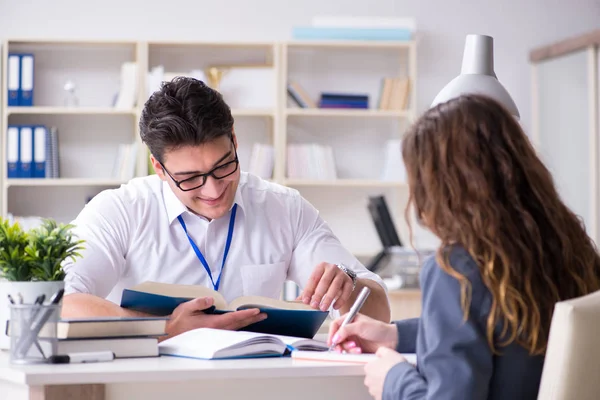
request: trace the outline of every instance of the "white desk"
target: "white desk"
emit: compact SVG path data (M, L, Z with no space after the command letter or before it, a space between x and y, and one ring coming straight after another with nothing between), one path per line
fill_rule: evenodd
M363 366L337 363L301 361L288 358L278 358L208 361L170 357L131 359L121 359L110 362L90 364L14 366L10 364L6 351L0 353L0 400L52 400L61 399L109 400L160 399L179 400L192 399L297 400L338 399L350 400L371 398L363 384L364 375Z

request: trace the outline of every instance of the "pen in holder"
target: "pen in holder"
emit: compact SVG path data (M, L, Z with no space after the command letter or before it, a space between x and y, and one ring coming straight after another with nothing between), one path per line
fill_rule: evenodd
M57 324L59 319L60 309L60 304L49 304L10 304L10 338L11 342L10 351L10 362L16 364L24 364L47 363L49 357L57 353L57 347L58 343L57 334Z

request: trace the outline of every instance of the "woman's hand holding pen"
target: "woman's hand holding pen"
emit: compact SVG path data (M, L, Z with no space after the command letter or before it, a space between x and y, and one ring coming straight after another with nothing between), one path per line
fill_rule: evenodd
M332 322L329 332L328 345L336 343L335 350L339 352L345 351L351 353L376 353L377 358L365 365L365 383L371 395L377 400L381 400L385 379L390 369L395 365L406 360L402 355L393 350L397 347L398 339L398 332L395 325L383 322L358 314L352 322L341 328L345 315Z
M346 351L352 353L374 353L381 347L387 347L395 350L398 340L398 333L395 325L382 322L360 314L358 314L351 323L341 328L340 327L345 318L345 315L333 321L330 326L328 340L328 345L336 344L335 350L338 352Z

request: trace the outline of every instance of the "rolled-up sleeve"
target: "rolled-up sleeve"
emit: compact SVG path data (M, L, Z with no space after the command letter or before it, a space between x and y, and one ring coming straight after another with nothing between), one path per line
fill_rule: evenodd
M125 203L110 191L105 191L94 197L84 208L73 222L73 234L85 242L81 245L85 248L80 253L82 257L74 261L68 260L63 265L66 274L65 281L65 294L78 293L87 293L105 298L117 283L123 272L125 264L125 257L129 240L129 222L130 216Z
M397 328L398 334L398 342L396 350L401 353L416 353L416 344L420 318L412 318L394 322Z
M325 221L321 218L318 211L304 198L298 195L294 204L294 208L291 212L292 218L291 223L295 226L294 239L295 244L288 273L289 278L295 282L302 288L306 283L316 265L322 262L337 264L341 263L355 272L358 278L374 280L387 292L387 288L381 278L366 268L344 247Z

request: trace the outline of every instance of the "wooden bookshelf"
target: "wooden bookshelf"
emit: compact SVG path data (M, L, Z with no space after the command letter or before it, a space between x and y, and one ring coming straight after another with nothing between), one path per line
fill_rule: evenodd
M281 42L157 41L8 39L2 44L0 128L3 133L0 149L6 155L6 130L11 124L58 126L61 161L61 177L56 179L8 179L5 162L0 169L0 212L3 217L14 211L26 214L31 204L31 212L44 212L43 217L75 217L79 210L74 208L102 188L118 187L124 180L112 178L111 170L119 145L136 141L138 145L135 176L148 175L148 154L139 137L139 120L143 106L148 97L147 89L153 68L162 65L166 73L188 73L213 65L240 66L263 65L273 69L272 89L266 89L273 99L273 106L242 107L231 105L238 135L240 161L243 169L247 167L254 142L269 144L275 148L274 170L270 180L296 189L317 207L347 247L355 253L373 253L377 244L373 242L364 246L343 235L352 231L340 225L351 215L357 225L376 237L363 200L368 194L389 194L392 211L402 234L404 204L399 201L406 193L405 182L380 180L383 145L386 140L399 139L416 115L416 42L372 41L287 41ZM338 179L328 180L287 178L287 144L307 142L311 140L334 146L339 167ZM291 78L298 79L315 98L319 90L368 92L370 98L370 109L290 108L286 82ZM36 56L34 107L8 107L6 98L8 54L15 51L32 53ZM381 88L381 78L388 75L405 76L410 79L409 106L403 110L381 110L376 104ZM125 61L136 62L139 68L138 93L135 106L128 110L111 107L115 92L119 90L120 66ZM62 88L66 79L73 79L79 87L80 107L64 107ZM69 204L59 201L61 197L80 196ZM26 204L16 205L19 196L31 196ZM352 56L359 60L369 57L369 65L352 61ZM343 85L338 79L344 77L354 85Z
M19 114L22 115L39 115L37 114L46 115L136 115L137 111L136 109L121 110L109 107L74 107L70 108L66 107L35 107L7 107L6 112L7 115Z
M325 117L341 117L364 118L410 118L411 114L410 111L398 110L360 109L353 110L339 109L300 108L292 108L286 109L285 114L288 116Z
M383 188L387 187L392 188L399 188L406 187L406 183L400 182L379 180L357 179L347 179L325 180L292 179L287 179L282 182L285 186L299 187L307 187L311 186L316 187L351 187L364 188L368 187L377 188Z
M8 179L4 182L7 187L14 186L21 186L25 187L30 186L34 187L37 186L54 186L58 187L65 186L106 186L115 187L128 182L117 179L103 179L81 178L45 178L41 179L29 178L24 179Z

